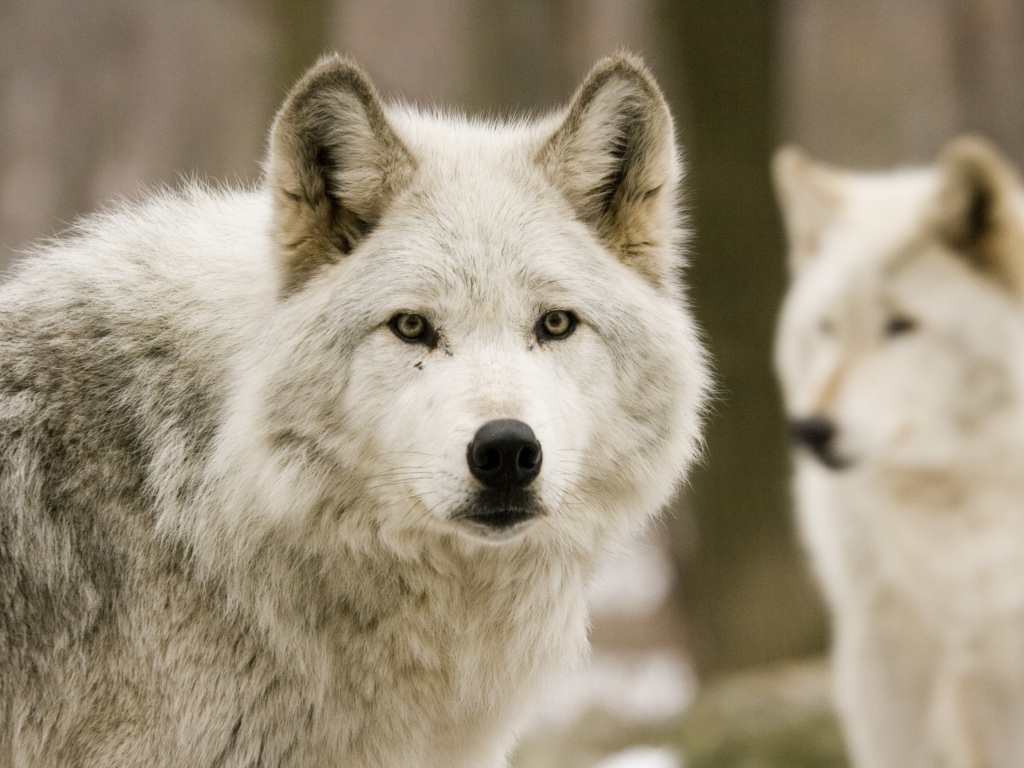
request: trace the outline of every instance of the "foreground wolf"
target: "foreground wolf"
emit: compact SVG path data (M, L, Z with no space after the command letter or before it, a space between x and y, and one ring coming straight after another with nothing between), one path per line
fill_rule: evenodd
M855 765L865 768L1020 766L1024 757L1024 306L1024 195L1014 170L981 140L966 138L951 143L932 168L875 174L845 172L817 164L795 149L781 150L775 159L775 180L790 238L792 283L779 324L777 364L796 441L796 497L802 533L834 617L835 693Z
M252 192L189 190L99 216L22 263L0 296L0 766L499 766L530 701L547 680L579 659L586 646L585 583L599 555L660 507L696 456L706 364L679 285L680 235L675 208L679 169L670 115L656 85L638 60L618 56L597 65L567 110L546 120L497 125L383 105L359 68L337 57L324 60L295 87L273 123L265 183Z

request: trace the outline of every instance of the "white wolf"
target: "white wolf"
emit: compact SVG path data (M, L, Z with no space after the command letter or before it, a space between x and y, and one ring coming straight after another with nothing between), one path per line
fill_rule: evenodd
M707 381L705 359L680 287L681 237L675 206L680 171L670 115L657 86L637 59L619 55L596 66L567 110L539 121L493 124L382 104L362 71L344 59L328 56L299 82L274 120L265 183L246 193L192 189L100 215L25 261L0 293L0 766L332 766L501 766L530 700L547 680L579 659L586 646L585 582L601 554L661 507L695 458Z
M797 444L795 490L801 531L834 617L834 670L837 704L855 765L865 768L1020 766L1024 757L1024 299L1024 193L1013 169L983 140L967 137L951 142L933 167L884 173L856 173L830 168L791 148L778 152L773 171L790 241L792 284L781 315L777 343L777 367Z

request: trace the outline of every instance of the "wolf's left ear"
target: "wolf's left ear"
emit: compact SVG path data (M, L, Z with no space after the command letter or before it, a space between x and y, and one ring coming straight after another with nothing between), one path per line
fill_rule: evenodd
M626 264L660 287L672 278L678 259L676 196L680 174L671 116L667 104L648 70L637 57L621 54L599 62L580 87L561 124L543 145L536 159L553 183L561 190L582 220L592 226L608 247Z
M271 133L267 175L274 198L274 231L283 254L283 293L294 292L322 266L333 263L351 251L376 224L392 197L408 182L416 162L389 123L374 88L360 67L334 54L324 58L299 81L276 116Z
M789 253L788 259L791 276L797 274L815 258L821 235L833 219L841 204L842 171L813 159L801 148L794 145L787 145L776 150L771 163L771 175L776 197L785 227Z
M962 254L976 267L1018 295L1024 295L1024 216L1019 199L1022 193L1020 178L1014 169L989 142L978 137L964 136L953 140L941 151L939 162L942 181L935 216L935 227L940 238L954 250Z

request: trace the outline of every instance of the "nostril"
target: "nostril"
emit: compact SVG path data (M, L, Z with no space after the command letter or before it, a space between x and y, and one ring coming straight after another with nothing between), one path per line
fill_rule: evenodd
M519 420L496 420L485 424L478 430L467 450L467 460L471 474L488 488L521 488L530 484L539 474L542 458L542 449L531 428Z
M480 446L474 453L472 460L480 471L491 472L500 469L501 463L501 454L496 448L484 446Z
M540 462L541 454L539 444L535 447L529 445L522 448L519 453L517 460L517 465L519 469L529 471L537 468Z

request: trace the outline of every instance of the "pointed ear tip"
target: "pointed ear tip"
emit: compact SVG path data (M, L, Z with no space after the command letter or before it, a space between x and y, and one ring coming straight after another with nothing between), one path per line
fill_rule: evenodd
M808 153L801 146L791 143L780 146L773 154L770 162L772 179L777 183L785 182L811 166L814 162Z
M307 69L292 88L289 94L290 98L325 86L348 88L372 94L375 90L372 81L364 69L352 59L336 52L329 52L320 56L314 65Z
M644 87L660 94L660 90L650 69L643 59L637 54L623 49L613 54L597 61L585 79L588 83L606 81L616 77L635 84L640 84Z
M1012 167L990 140L978 134L964 134L949 141L940 151L939 162L947 171L983 173L987 175L1001 172Z
M609 68L622 67L634 69L645 69L646 66L641 56L634 52L627 49L619 49L614 52L598 59L592 68L593 70Z
M955 137L947 142L943 147L941 151L942 155L968 154L981 152L992 153L998 153L998 151L993 143L983 135L975 133L965 133Z
M314 64L307 70L307 74L313 72L322 70L331 71L335 70L342 71L353 71L365 75L363 68L351 57L340 53L336 51L329 51L320 55Z

